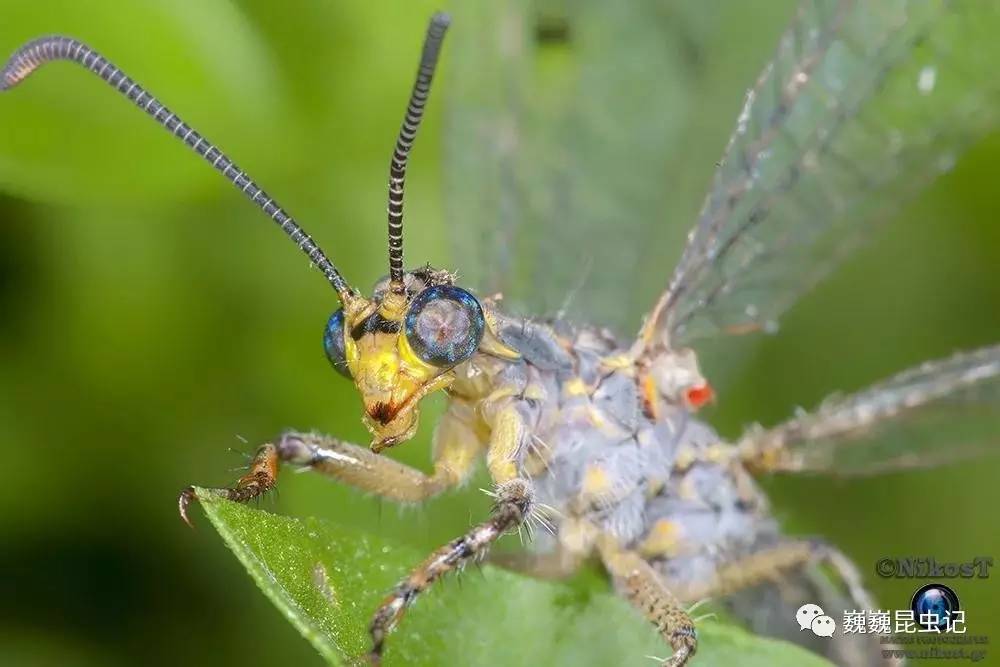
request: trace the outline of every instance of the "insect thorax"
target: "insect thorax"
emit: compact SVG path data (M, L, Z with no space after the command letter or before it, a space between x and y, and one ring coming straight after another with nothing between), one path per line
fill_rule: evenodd
M635 367L626 355L627 351L610 332L598 328L525 320L498 315L498 332L505 343L522 353L520 362L479 356L460 369L449 412L467 420L470 411L494 410L496 401L513 401L528 427L517 453L520 470L534 479L539 501L556 509L557 540L562 547L587 552L599 533L611 535L622 544L639 550L679 584L712 575L719 560L741 554L775 538L777 533L761 492L733 456L733 449L685 407L661 403L652 415L644 406ZM537 549L555 548L552 537L540 536L534 543Z

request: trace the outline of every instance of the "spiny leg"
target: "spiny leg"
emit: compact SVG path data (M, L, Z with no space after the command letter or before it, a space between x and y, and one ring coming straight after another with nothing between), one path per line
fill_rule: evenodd
M854 563L838 549L822 542L814 542L819 561L825 563L831 567L845 586L852 601L858 609L868 610L877 608L874 600L863 584L861 575Z
M518 528L528 520L535 509L533 488L530 481L520 476L517 461L522 445L530 434L515 401L507 396L495 400L485 399L482 410L483 418L490 428L487 462L491 477L496 485L493 495L495 500L490 518L434 552L397 585L376 611L369 629L372 639L372 646L368 660L379 665L387 636L398 624L418 595L447 573L462 567L473 559L484 557L491 544L504 534Z
M714 577L694 586L674 587L681 600L690 601L727 597L762 584L771 583L780 587L790 581L797 581L797 574L808 574L810 565L829 566L846 590L848 596L855 609L877 609L875 602L863 587L860 574L852 562L837 549L819 540L788 540L731 561L719 567ZM830 646L829 657L839 664L871 664L870 657L877 647L863 643L866 635L856 635ZM827 596L819 591L819 598L811 595L799 602L816 602ZM764 630L770 634L795 641L794 637ZM894 665L900 664L891 658L879 664ZM885 644L880 649L899 648L893 644ZM823 584L829 585L830 581L823 577ZM754 608L755 615L761 610ZM791 608L794 612L797 602Z
M240 478L232 488L213 488L208 491L233 501L240 502L245 502L262 495L274 487L279 467L277 447L270 443L266 443L258 448L251 461L248 472ZM178 508L181 517L190 527L191 523L187 512L189 504L196 498L194 486L189 486L182 491L178 499Z
M817 546L810 541L790 541L777 544L734 559L719 566L712 577L677 589L681 598L689 601L727 596L745 589L767 582L779 582L786 572L799 569L816 560Z
M726 596L766 582L780 582L786 572L797 570L811 564L825 564L832 568L845 586L852 601L861 609L876 609L875 603L863 586L860 574L848 558L835 548L819 540L790 540L758 551L734 560L720 567L711 580L677 590L683 599L692 600Z
M697 650L697 637L694 623L678 599L667 587L664 581L648 562L637 553L620 548L612 538L607 538L599 547L601 558L612 578L618 591L650 621L673 650L673 654L661 663L665 667L681 667L687 664Z
M372 646L369 658L372 664L380 664L386 638L401 620L407 609L422 592L447 573L460 568L472 560L484 556L490 545L502 535L516 528L525 521L532 509L533 492L529 482L523 479L514 479L497 485L496 500L491 517L486 521L474 527L464 535L452 541L435 551L395 587L376 612L369 628L372 639Z
M310 469L385 499L402 503L420 502L460 483L469 475L481 446L474 440L459 440L447 437L449 432L447 428L435 451L435 472L430 475L359 446L325 435L308 433L288 432L279 439L277 444L267 443L259 447L252 460L249 472L238 480L234 487L210 489L213 493L237 502L246 502L262 495L274 487L281 462ZM194 487L188 487L179 495L180 516L190 525L187 508L195 497Z
M985 435L996 433L995 422L975 436L964 432L960 437L951 429L928 429L930 423L950 418L960 423L976 410L962 410L979 406L983 415L997 413L994 404L1000 377L1000 344L926 363L898 374L859 392L826 400L814 411L802 413L772 428L751 427L740 439L737 446L743 465L754 474L816 472L844 476L869 475L889 471L936 466L985 454L995 442ZM918 416L922 414L936 414L935 419L925 421Z
M281 438L278 449L282 461L309 469L385 499L403 503L421 502L461 483L473 469L480 446L476 441L457 441L449 439L442 443L440 436L434 452L434 473L430 475L383 455L373 453L368 449L322 434L289 432Z

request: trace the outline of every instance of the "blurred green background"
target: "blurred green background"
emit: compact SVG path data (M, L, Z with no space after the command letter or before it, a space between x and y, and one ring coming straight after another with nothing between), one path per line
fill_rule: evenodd
M318 657L256 589L198 512L193 533L176 518L176 493L188 483L226 484L253 445L287 427L314 428L367 443L353 387L329 369L320 345L322 327L335 302L330 289L278 233L213 172L103 85L72 66L58 64L0 100L0 438L6 475L0 491L0 665L229 664L320 663ZM301 220L352 282L365 288L384 273L385 173L432 3L114 1L39 0L33 3L3 2L0 48L9 51L39 33L62 32L88 40L224 149ZM774 337L735 342L744 363L709 417L729 436L750 420L772 423L836 390L853 390L907 366L1000 339L1000 193L993 183L1000 160L1000 135L983 141L830 280L805 298ZM999 464L993 460L943 470L852 480L769 480L777 512L792 532L823 535L844 548L868 575L882 555L929 555L941 560L1000 554L1000 531L992 509L1000 505ZM701 6L689 0L666 4L684 18L685 47L698 68L687 143L692 175L677 187L678 230L689 227L744 94L791 14L791 2ZM401 511L312 477L287 474L268 504L281 513L330 517L429 548L453 536L488 509L477 483L419 509ZM407 259L462 269L446 241L441 170L442 104L434 101L414 155L407 190ZM992 579L956 582L973 633L1000 628L1000 585ZM886 608L905 607L915 584L867 578ZM432 410L415 440L391 455L421 466L427 459ZM447 95L448 52L440 94ZM664 248L665 263L680 249Z

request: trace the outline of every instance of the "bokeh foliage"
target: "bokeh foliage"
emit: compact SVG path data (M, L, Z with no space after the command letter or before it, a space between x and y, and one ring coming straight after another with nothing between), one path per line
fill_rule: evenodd
M174 495L186 483L222 484L232 479L242 451L286 427L317 428L365 443L354 391L323 360L319 334L334 301L331 291L266 221L207 168L102 84L67 65L54 65L0 101L0 439L7 476L0 488L0 578L0 662L7 664L270 664L286 660L318 665L316 654L256 591L210 529L191 532L176 518ZM0 26L0 47L8 51L37 34L61 32L87 39L227 151L305 224L352 281L364 287L384 273L384 210L387 161L409 88L423 28L434 3L217 2L6 1ZM731 377L710 417L729 435L751 419L771 423L835 390L851 390L927 358L995 341L1000 333L1000 192L992 185L1000 157L1000 139L992 136L908 209L871 245L797 307L774 338L735 341L740 368L709 367L710 377ZM865 480L775 480L771 484L777 514L798 534L821 534L844 547L867 572L884 555L930 554L945 560L1000 554L1000 534L989 510L1000 502L996 461ZM790 12L790 3L715 5L683 2L684 30L699 75L690 86L691 128L677 157L693 166L676 186L678 206L664 217L682 236L694 215L746 88L759 71ZM285 476L273 509L285 514L327 517L427 550L454 535L488 510L478 483L418 510L400 511L309 476ZM440 172L441 106L433 103L413 158L407 191L408 259L462 268L446 242ZM1000 589L995 579L956 582L973 631L987 632L1000 622ZM915 584L868 579L886 607L904 606ZM428 412L419 438L392 455L423 466L432 414ZM444 70L471 64L450 61L445 47Z

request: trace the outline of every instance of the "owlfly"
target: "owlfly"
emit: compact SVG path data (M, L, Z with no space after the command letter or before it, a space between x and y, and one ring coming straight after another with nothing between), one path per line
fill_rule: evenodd
M697 361L700 342L776 328L778 318L901 202L955 162L962 149L996 122L996 78L978 48L993 39L1000 20L990 3L816 0L803 4L749 94L696 222L673 273L663 270L662 290L632 338L613 333L641 254L650 242L618 207L606 205L593 164L616 150L647 151L668 109L649 104L631 127L616 126L554 82L534 96L519 88L521 76L549 42L572 42L594 27L573 15L531 33L532 12L503 5L485 10L498 39L478 44L480 58L498 78L478 97L462 95L485 76L477 70L457 74L448 119L464 146L447 146L449 176L468 187L454 187L449 203L463 286L451 270L403 267L404 188L408 159L427 104L449 17L439 13L430 20L415 82L390 162L388 188L388 274L366 297L349 282L301 225L228 156L93 48L71 37L44 37L20 47L3 68L0 90L12 89L48 61L71 60L99 77L214 167L287 235L335 290L341 306L325 324L324 348L331 365L360 392L370 448L314 433L287 432L258 448L248 473L219 495L248 502L274 487L281 464L311 470L390 501L414 504L461 485L482 458L493 481L491 514L420 562L372 614L369 661L379 663L389 635L419 595L443 576L483 556L497 539L524 526L543 526L532 551L503 555L502 564L540 576L566 576L590 558L600 561L612 583L657 629L672 653L661 664L681 667L695 660L699 637L689 608L705 598L718 601L758 632L791 638L846 664L879 664L882 654L861 640L832 642L796 633L795 610L804 603L835 598L848 608L876 609L855 566L835 547L821 540L784 536L757 481L758 475L812 473L858 474L943 464L980 453L1000 437L1000 346L968 351L900 373L861 392L836 397L773 427L753 426L734 442L724 442L697 412L715 396ZM433 472L423 473L380 454L414 436L423 397L445 391L448 405L435 430ZM628 81L628 66L656 68L656 22L647 23L649 33L619 36L638 55L606 79ZM538 119L562 114L571 119L556 133L536 134ZM579 318L552 301L551 296L570 297L587 315ZM957 440L947 426L952 419L979 420ZM596 66L578 73L577 89L588 93ZM654 182L656 174L621 173L622 183ZM195 492L187 488L178 501L184 520ZM555 313L515 314L533 302ZM538 183L554 184L548 195L533 198ZM530 271L524 254L540 258Z

